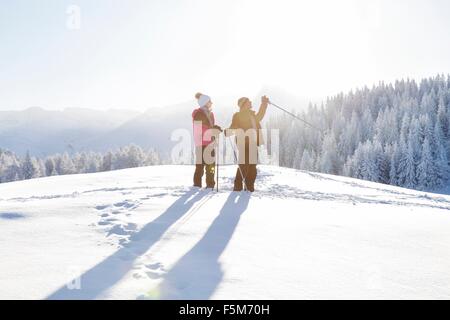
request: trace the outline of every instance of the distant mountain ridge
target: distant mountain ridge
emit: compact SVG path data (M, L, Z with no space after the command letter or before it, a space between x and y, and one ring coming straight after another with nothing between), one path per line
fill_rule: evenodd
M191 130L192 123L191 116L193 110L198 107L194 100L162 108L153 108L143 112L120 110L101 111L86 109L66 109L62 111L50 111L35 107L20 111L0 111L0 148L10 150L20 155L24 155L28 151L35 156L45 156L57 153L89 151L105 151L132 144L136 144L144 148L152 148L162 153L168 153L175 143L171 141L171 135L174 130L179 129ZM227 102L214 104L214 111L219 124L225 126L229 124L232 114L237 110Z
M28 150L31 155L42 157L57 153L89 151L103 152L131 144L135 144L143 148L151 148L163 154L168 154L176 142L171 142L171 135L174 130L181 129L191 130L192 124L191 114L194 109L198 107L196 101L192 100L165 107L149 109L143 112L128 110L96 110L84 108L73 108L57 111L34 107L19 111L0 111L0 148L10 150L21 156L25 155ZM213 97L214 109L217 124L223 127L230 125L232 114L238 111L237 102L239 97ZM261 95L267 94L278 102L288 107L297 109L306 107L306 101L295 98L287 93L277 89L266 87L261 90L257 97L248 96L253 99L255 109L259 108L259 99Z
M10 150L20 155L25 154L28 150L32 155L43 156L56 153L79 151L85 142L93 137L110 131L137 114L135 111L119 110L110 110L102 111L86 109L67 109L60 111L45 110L38 107L34 107L21 111L0 111L0 148Z
M123 110L100 111L87 109L66 109L62 111L50 111L35 107L20 111L0 111L0 148L10 150L19 155L23 155L28 151L35 156L45 156L57 153L89 151L105 151L132 144L136 144L144 148L152 148L162 153L167 153L175 142L171 142L171 133L177 129L192 129L191 116L193 109L197 107L195 101L189 101L184 103L162 108L153 108L143 112L138 112ZM215 106L215 111L224 126L229 121L219 109L226 109ZM228 112L230 118L232 113Z

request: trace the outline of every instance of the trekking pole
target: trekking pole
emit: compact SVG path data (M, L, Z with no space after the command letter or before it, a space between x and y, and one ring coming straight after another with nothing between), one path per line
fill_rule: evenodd
M297 116L291 112L290 112L283 108L275 104L270 101L269 100L269 104L283 111L294 118L304 123L312 128L317 130L321 132L324 132L324 130L319 128L304 120Z
M235 147L234 143L233 142L231 138L231 144L235 160L236 164L237 162L239 172L240 172L241 177L243 182L243 186L245 186L245 190L247 188L246 181L246 176L244 176L244 175L241 168Z
M220 133L217 137L216 160L216 177L217 189L217 193L219 193L219 178L220 154Z

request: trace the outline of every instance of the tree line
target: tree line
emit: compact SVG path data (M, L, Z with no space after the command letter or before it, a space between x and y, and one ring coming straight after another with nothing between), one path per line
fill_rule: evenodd
M105 153L91 152L83 152L72 154L66 153L49 156L45 158L32 157L28 152L23 158L10 151L0 149L0 183L10 182L50 176L100 172L162 164L161 156L155 150L144 150L140 147L135 145L130 145L118 149L114 151L109 151Z
M271 119L268 124L270 128L280 128L280 165L298 169L345 176L414 189L431 191L444 187L449 177L450 139L450 76L439 75L419 82L410 79L397 81L392 84L380 83L372 88L367 87L329 98L322 105L312 105L298 115L321 130L307 126L286 116Z
M408 79L389 84L382 82L371 88L365 87L345 94L341 93L328 99L320 105L311 105L297 115L315 126L311 127L284 115L270 119L267 124L268 128L280 129L280 166L350 177L414 189L432 191L441 188L448 182L450 174L450 76L438 75L438 76L417 81ZM73 154L64 153L44 158L32 157L29 153L24 157L20 157L9 151L0 149L0 183L48 176L98 172L152 165L162 164L163 160L155 150L144 151L140 146L131 145L107 153L85 152Z

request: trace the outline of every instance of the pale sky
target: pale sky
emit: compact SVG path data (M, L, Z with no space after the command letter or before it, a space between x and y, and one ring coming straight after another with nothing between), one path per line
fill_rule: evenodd
M254 0L94 0L0 1L0 110L21 109L36 106L50 109L71 107L144 109L174 104L192 99L197 90L215 97L230 96L253 96L264 86L279 88L300 98L317 101L331 95L366 85L370 86L382 80L389 82L403 77L418 78L450 73L450 2L446 0L316 0L312 1Z

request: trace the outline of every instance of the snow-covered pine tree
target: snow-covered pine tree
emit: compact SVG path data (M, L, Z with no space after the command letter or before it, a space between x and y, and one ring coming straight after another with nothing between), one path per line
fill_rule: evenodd
M449 170L446 145L446 140L442 131L442 128L438 120L435 125L434 131L433 133L434 141L431 152L436 173L434 187L435 189L443 187L444 183L448 178Z
M430 190L435 188L436 186L437 173L435 169L435 164L433 160L430 144L428 138L425 138L423 145L421 158L420 162L418 166L417 174L418 182L418 189L423 190Z
M315 167L314 163L315 161L315 159L314 152L311 152L307 149L305 149L301 158L300 166L299 169L309 171L314 171Z
M281 166L298 167L299 155L303 155L305 150L316 152L315 171L347 175L358 178L374 180L378 173L378 181L410 188L419 188L419 183L417 173L423 151L423 142L428 138L435 168L439 172L436 187L445 184L449 179L450 139L450 76L444 77L440 75L433 78L423 79L419 85L413 80L400 80L391 85L382 83L370 89L365 88L328 98L323 105L311 105L300 117L324 129L324 133L317 132L317 130L292 121L286 117L273 128L280 129L281 138L280 161ZM337 152L328 152L328 145ZM330 136L334 136L334 142L330 143ZM380 143L384 156L380 156ZM366 143L371 141L372 147ZM294 165L294 155L297 161ZM370 162L375 161L375 166Z
M319 165L320 171L325 173L332 174L337 174L338 159L337 158L337 149L335 137L333 133L329 133L331 134L326 135L323 143Z
M52 176L56 174L55 166L55 162L53 158L54 157L48 157L45 161L45 175L48 176Z
M21 175L20 161L15 154L9 151L0 149L0 183L16 181L21 179L20 175Z
M407 188L414 188L417 186L416 171L416 164L417 166L415 155L415 149L413 146L413 142L408 142L406 149L402 155L401 160L404 164L404 171L402 172L401 179L403 181L402 186L405 186Z
M103 155L101 164L100 169L100 171L111 171L112 169L113 157L113 153L110 151L109 151L104 155Z
M389 184L396 186L400 185L399 184L399 178L398 174L399 170L398 167L400 160L401 156L397 142L390 146L388 146L386 153L388 155L390 154L389 176Z
M102 171L108 171L119 168L127 168L141 166L147 166L161 164L162 162L161 158L157 151L153 150L143 151L139 146L126 146L114 152L110 151L104 154L93 152L88 152L78 153L72 156L67 153L49 156L44 159L34 158L28 152L22 160L12 152L0 149L0 183L2 183L45 176L85 173L92 173Z
M377 179L373 181L386 184L389 183L390 160L390 158L388 154L386 154L380 142L376 140L373 144L372 150L373 154L373 161L375 162L375 166L377 173Z
M23 179L28 180L37 177L39 173L39 170L36 164L36 161L30 155L29 151L28 150L22 164L21 165L21 175Z

